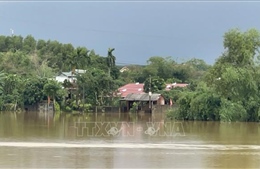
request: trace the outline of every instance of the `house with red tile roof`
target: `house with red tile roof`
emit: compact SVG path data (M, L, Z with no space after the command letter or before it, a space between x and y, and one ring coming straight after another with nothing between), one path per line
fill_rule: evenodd
M144 87L144 83L130 83L128 84L127 84L119 88L118 91L117 96L120 96L124 98L129 94L141 94L145 93L143 87ZM166 84L166 86L165 90L169 91L170 90L173 88L178 87L185 87L189 84L183 83L174 83L172 84Z
M123 98L127 96L128 94L132 94L132 93L136 94L140 94L145 93L143 88L144 86L144 84L142 83L131 83L127 84L119 88L118 91L117 95L123 97Z
M141 110L149 110L149 109L145 103L149 101L148 98L148 93L145 93L143 87L144 89L144 83L129 83L119 88L117 92L117 96L122 98L121 99L120 101L125 101L126 103L125 111L129 111L132 106L134 102L142 102L141 106ZM165 105L165 99L159 94L153 93L151 97L152 104L160 105ZM181 87L185 87L189 84L181 83L173 83L171 84L166 84L166 86L165 90L168 91L172 89L172 88ZM173 104L171 98L170 101L169 105L172 106Z

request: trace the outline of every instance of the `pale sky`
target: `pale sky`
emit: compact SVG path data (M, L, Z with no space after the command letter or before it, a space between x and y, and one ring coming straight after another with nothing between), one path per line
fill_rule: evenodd
M223 47L223 37L224 33L233 28L239 28L243 31L253 28L260 30L260 2L225 2L221 1L193 2L158 2L140 2L114 2L110 1L104 2L65 2L38 2L0 2L0 35L10 35L10 28L14 29L14 34L19 35L26 36L30 34L37 39L52 40L56 40L62 43L70 43L75 47L80 46L84 46L90 49L94 49L96 53L103 56L107 56L107 49L111 47L115 48L114 54L116 57L117 64L145 64L148 59L153 56L160 56L162 57L171 56L181 62L195 57L204 60L209 64L213 64L216 58L220 56L224 50Z

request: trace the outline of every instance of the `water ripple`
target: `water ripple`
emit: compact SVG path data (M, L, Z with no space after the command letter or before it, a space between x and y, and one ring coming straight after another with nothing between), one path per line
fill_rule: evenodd
M50 143L32 142L0 142L0 147L19 147L40 148L118 148L147 149L165 149L186 150L260 150L260 146L258 145L228 145L208 144L201 144L197 145L193 144L161 144L139 143L83 143L54 143L48 142Z

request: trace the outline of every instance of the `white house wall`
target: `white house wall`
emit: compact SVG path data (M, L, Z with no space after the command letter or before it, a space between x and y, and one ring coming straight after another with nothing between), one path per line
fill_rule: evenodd
M61 82L63 83L65 79L66 81L67 77L63 76L56 76L55 79L56 81Z

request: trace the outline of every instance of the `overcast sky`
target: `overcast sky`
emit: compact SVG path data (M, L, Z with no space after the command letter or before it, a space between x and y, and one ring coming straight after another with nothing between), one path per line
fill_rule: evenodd
M180 62L193 58L197 58L205 60L208 64L213 64L216 58L220 56L224 50L223 47L223 37L224 33L233 28L238 28L243 31L253 28L260 30L260 2L207 2L14 2L10 3L6 2L0 2L0 35L10 35L10 28L13 28L15 34L25 36L30 34L37 39L52 40L56 40L62 43L70 43L74 46L84 46L90 49L94 49L96 53L106 57L108 47L115 47L116 64L145 64L148 59L153 56L171 56Z

